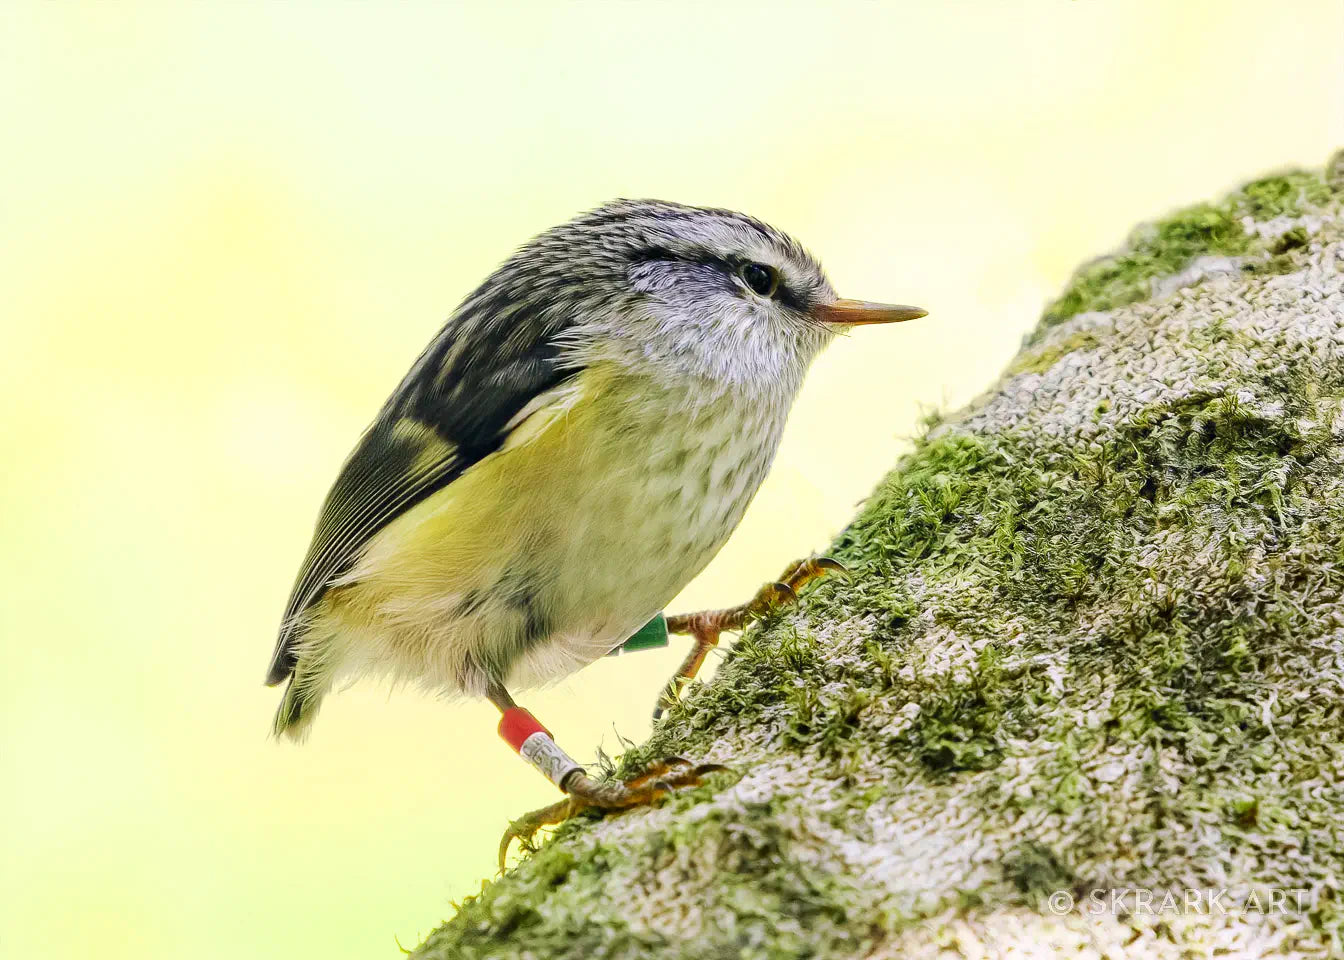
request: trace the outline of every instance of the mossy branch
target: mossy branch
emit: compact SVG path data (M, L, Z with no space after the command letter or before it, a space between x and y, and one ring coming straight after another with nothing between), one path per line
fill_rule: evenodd
M998 385L969 409L932 428L878 489L834 547L854 577L814 588L799 609L743 636L718 672L622 761L622 773L668 753L730 763L736 771L652 810L569 825L522 865L469 900L415 952L417 957L750 957L995 955L1016 946L1179 957L1214 952L1320 957L1344 948L1344 419L1344 154L1323 175L1299 171L1256 181L1221 202L1201 205L1135 232L1124 250L1080 270ZM1174 911L1095 901L1096 891L1176 893Z

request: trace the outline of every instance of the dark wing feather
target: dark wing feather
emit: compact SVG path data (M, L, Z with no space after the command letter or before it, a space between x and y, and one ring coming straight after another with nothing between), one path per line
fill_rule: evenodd
M485 293L489 283L469 299L420 358L350 455L322 508L313 540L289 600L266 682L279 684L295 671L295 646L304 612L320 599L330 583L349 569L371 537L402 513L443 487L504 443L512 420L531 400L580 373L577 367L563 364L554 337L568 325L563 317L521 309L519 305Z

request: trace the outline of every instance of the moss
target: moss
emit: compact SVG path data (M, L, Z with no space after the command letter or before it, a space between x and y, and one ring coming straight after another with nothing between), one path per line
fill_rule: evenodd
M451 926L440 927L415 952L415 957L449 960L482 960L499 955L498 951L513 940L537 937L558 955L566 951L584 948L584 938L548 928L548 918L539 907L560 888L571 894L586 890L594 891L601 874L610 866L600 849L585 858L558 844L543 848L512 873L509 884L495 883L483 884L482 892L459 905ZM597 905L593 918L605 931L601 939L612 941L634 939L620 913L618 904ZM662 938L639 937L643 949L657 949L666 945Z
M701 753L723 729L714 718L732 717L735 723L751 724L766 710L786 703L799 724L809 724L812 711L799 678L816 674L821 664L816 638L780 623L775 631L751 629L730 648L718 673L726 681L707 686L696 683L656 727L652 737L643 744L625 751L614 775L623 779L634 775L665 756ZM761 625L770 628L771 620Z
M781 824L789 819L786 803L752 804L741 822L715 814L652 836L635 855L635 863L644 870L677 860L690 852L711 857L718 873L712 900L695 905L706 927L695 945L680 943L665 936L632 930L623 914L638 907L637 901L593 903L590 883L596 872L628 868L631 864L610 862L605 848L595 848L581 857L552 843L526 862L505 882L486 885L481 895L463 902L451 924L439 929L414 954L421 958L481 958L497 956L517 940L527 940L534 956L584 958L597 956L638 958L650 955L696 958L710 954L764 960L813 957L862 948L880 936L880 917L875 913L866 918L853 905L862 899L848 882L793 856L791 838ZM714 919L729 911L736 919L732 927L718 927Z
M1281 241L1266 241L1247 231L1241 220L1265 221L1278 217L1295 217L1328 204L1333 196L1331 182L1316 172L1292 171L1252 181L1220 202L1197 204L1135 231L1121 251L1088 264L1076 272L1066 290L1046 309L1032 341L1039 340L1043 331L1081 312L1108 310L1152 297L1155 280L1179 273L1198 257L1212 255L1247 258L1247 270L1261 274L1285 273L1293 269L1294 261L1283 256L1288 250Z
M1034 351L1026 351L1017 357L1009 367L1007 372L1011 375L1026 373L1043 373L1052 367L1065 356L1076 351L1089 349L1097 345L1097 338L1088 332L1078 332L1056 343L1050 344Z
M749 804L744 816L728 818L715 811L690 828L657 838L644 852L654 859L689 845L712 856L717 868L712 902L698 905L709 919L729 911L736 917L735 928L706 930L698 949L722 950L724 955L747 958L816 957L857 950L877 939L880 929L879 917L862 908L863 897L849 880L818 869L816 864L798 857L791 833L783 826L800 813L793 802Z
M1295 227L1282 234L1271 242L1268 249L1271 254L1279 255L1307 247L1309 243L1309 237L1306 230L1301 227Z
M991 769L1001 761L1003 750L998 738L1004 718L1005 698L997 650L987 646L979 655L978 668L967 683L946 686L938 690L936 697L921 710L909 734L915 754L928 769L937 775L969 770Z
M887 577L899 566L934 555L952 560L955 549L945 542L959 517L958 510L967 493L981 484L981 473L990 468L994 457L992 443L982 438L957 431L927 437L902 464L902 468L890 474L860 515L839 537L834 552L841 561L861 569L879 565L878 572Z
M1283 216L1296 217L1311 208L1318 208L1331 200L1331 189L1321 175L1303 171L1291 171L1283 174L1261 178L1247 184L1229 198L1232 211L1239 216L1248 216L1257 221L1263 221Z
M786 715L781 743L788 746L814 746L822 753L833 757L843 754L845 744L851 740L859 730L861 715L872 699L865 690L848 685L842 693L824 697L809 685L795 687L789 698L790 710Z
M1325 183L1335 192L1344 192L1344 148L1335 153L1327 163L1324 176Z
M910 931L946 932L944 911L1036 906L1050 892L1099 884L1223 886L1229 878L1326 889L1341 857L1337 812L1344 804L1344 714L1330 690L1341 681L1338 624L1344 621L1344 441L1334 427L1344 407L1344 369L1319 334L1282 309L1287 285L1275 281L1272 310L1194 308L1177 293L1172 324L1156 323L1122 348L1155 359L1142 370L1160 389L1105 389L1105 377L1131 377L1135 368L1114 363L1122 322L1026 351L1012 369L1044 372L1075 349L1094 353L1091 375L1071 383L1075 396L1052 395L1049 417L1014 393L998 402L1025 404L1010 416L986 406L931 424L833 545L852 578L811 587L798 610L759 623L731 647L713 683L695 685L647 741L620 758L620 776L664 755L735 757L732 770L667 800L660 814L570 823L519 868L472 899L422 947L424 956L793 957L889 952ZM1129 254L1132 276L1097 274L1078 302L1101 303L1218 243L1242 244L1247 258L1298 258L1316 239L1296 227L1271 239L1228 239L1221 217L1288 216L1324 201L1307 180L1293 175L1256 181L1233 198L1142 234ZM1327 894L1291 930L1307 946L1339 940L1344 912ZM962 873L927 879L955 850L983 850ZM863 859L871 845L900 867ZM914 863L912 848L936 854Z
M1029 841L1022 844L1003 861L1004 877L1020 892L1027 895L1030 900L1037 901L1049 896L1051 892L1073 889L1078 879L1064 863L1059 854L1047 845L1037 842Z
M1094 262L1077 272L1066 292L1047 308L1042 319L1042 327L1054 326L1081 312L1105 310L1151 297L1153 280L1179 272L1198 256L1214 254L1235 257L1251 250L1251 241L1232 210L1226 205L1202 204L1182 211L1153 225L1141 229L1132 235L1124 252Z

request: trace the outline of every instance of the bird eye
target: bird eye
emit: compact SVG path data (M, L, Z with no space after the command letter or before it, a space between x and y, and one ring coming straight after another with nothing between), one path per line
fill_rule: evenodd
M779 284L779 275L777 270L770 266L755 262L750 262L743 265L739 271L743 280L752 291L763 297L773 296Z

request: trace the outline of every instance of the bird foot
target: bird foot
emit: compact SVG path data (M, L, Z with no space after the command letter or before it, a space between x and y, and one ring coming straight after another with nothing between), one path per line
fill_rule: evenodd
M693 764L682 757L672 757L655 763L642 773L624 782L597 781L580 772L571 775L565 783L566 798L548 806L529 812L511 823L502 837L499 848L499 869L503 872L508 849L515 838L526 848L530 848L532 839L540 828L561 823L588 811L619 811L652 804L677 790L700 785L705 775L728 769L720 764Z
M667 617L667 628L670 633L689 634L695 637L695 645L662 693L653 714L655 720L677 703L684 688L697 674L710 650L717 645L721 632L739 630L751 621L762 618L797 601L799 591L810 582L831 573L849 573L843 565L830 557L812 557L789 565L777 581L764 585L750 602L731 608Z

